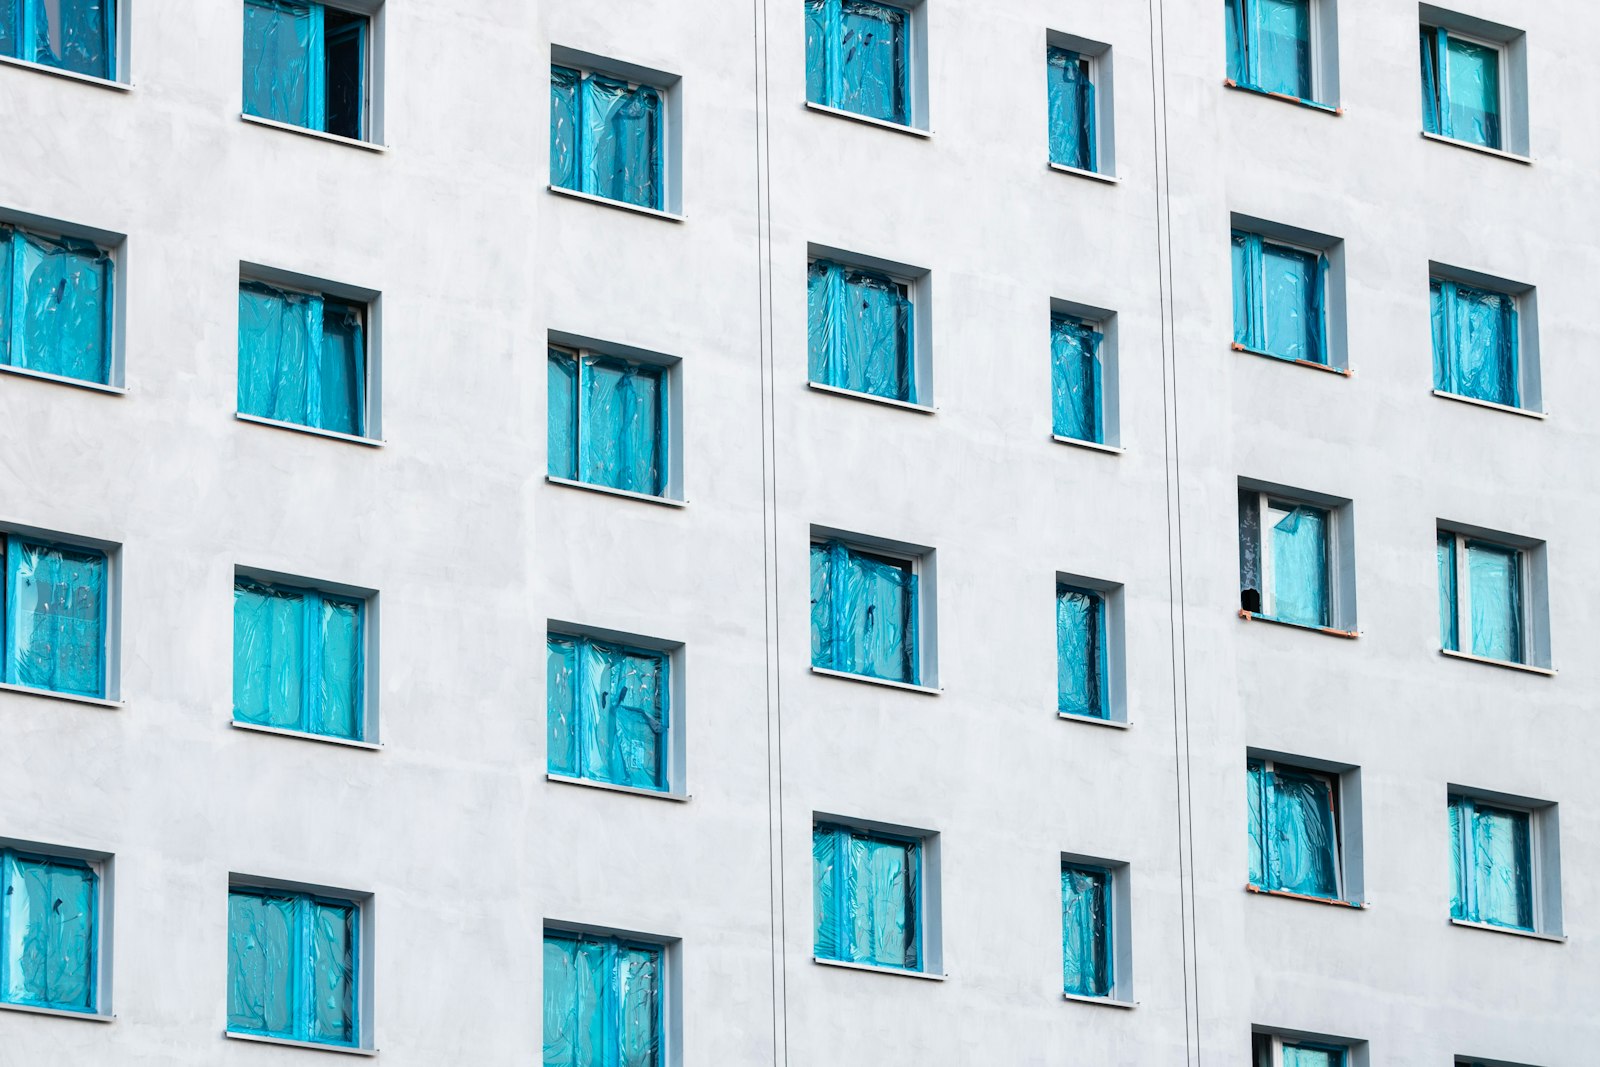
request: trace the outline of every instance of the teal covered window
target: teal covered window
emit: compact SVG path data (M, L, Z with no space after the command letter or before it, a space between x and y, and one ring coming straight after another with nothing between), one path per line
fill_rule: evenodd
M1438 571L1441 648L1505 662L1524 663L1530 661L1525 618L1525 554L1522 549L1440 529L1436 549Z
M915 971L923 970L921 919L922 840L820 822L813 830L814 952L819 959Z
M100 878L96 863L0 847L0 1003L93 1014L97 1011L100 957Z
M664 792L670 788L672 750L669 742L671 720L670 653L552 631L547 637L547 729L548 773Z
M237 391L238 411L242 414L354 436L366 436L368 417L368 357L365 334L366 306L323 294L285 289L249 280L241 282L239 294L239 357Z
M911 53L912 14L902 6L865 0L805 0L807 101L904 126L912 122Z
M237 722L352 740L365 739L365 601L356 598L238 577L234 587L234 655L233 716Z
M1531 931L1535 929L1534 898L1533 818L1531 812L1492 804L1468 796L1452 795L1449 800L1452 874L1451 915L1453 919Z
M118 44L116 21L118 0L0 0L0 55L37 63L79 74L110 80L115 79Z
M101 698L107 697L108 561L105 552L80 546L46 543L19 536L0 536L0 596L5 610L0 618L0 642L4 648L3 677L4 683L74 695Z
M918 401L914 359L914 320L910 286L881 272L818 259L811 262L808 272L808 320L809 380L814 383L911 403Z
M0 223L0 365L98 384L112 384L113 291L115 268L111 253L90 241L38 234Z
M1232 231L1234 345L1248 351L1284 359L1324 365L1329 364L1326 318L1326 284L1327 260L1324 253L1273 240L1256 233L1236 229Z
M1252 1055L1253 1067L1351 1067L1349 1046L1327 1042L1286 1039L1272 1034L1258 1033L1252 1037Z
M666 496L669 481L670 371L664 366L630 361L552 345L548 349L548 472L551 476L653 496Z
M1107 689L1107 607L1105 595L1099 591L1058 583L1056 594L1056 613L1058 657L1058 710L1060 714L1105 719L1111 717Z
M1250 858L1249 885L1262 891L1278 891L1327 899L1341 899L1341 854L1337 806L1339 792L1337 776L1274 763L1270 760L1252 759L1247 762Z
M551 65L550 185L660 211L665 208L665 131L663 91L656 87L569 66Z
M861 549L835 538L811 544L811 643L813 667L912 684L920 683L918 579L913 561Z
M353 139L368 140L370 19L366 16L327 5L296 0L244 0L243 109L246 114Z
M1063 925L1063 991L1068 995L1103 998L1112 996L1114 985L1113 872L1102 867L1063 863L1061 873Z
M661 1067L665 1061L665 948L661 945L624 938L546 929L543 942L543 1067Z
M1471 39L1438 27L1421 26L1420 43L1424 131L1494 149L1503 149L1501 48L1496 44Z
M1435 390L1512 407L1521 406L1517 299L1509 293L1485 289L1437 277L1430 280L1430 299Z
M352 900L284 890L234 886L229 891L227 1029L231 1032L345 1047L359 1047L362 1037L359 1023L360 905Z
M1099 324L1066 313L1053 313L1051 323L1052 381L1052 432L1055 436L1104 444L1105 428L1103 390L1103 350L1105 336Z
M1050 158L1052 163L1087 171L1098 171L1098 133L1094 58L1065 47L1048 46L1047 51L1048 103Z
M1335 614L1332 580L1332 537L1333 515L1329 509L1281 498L1273 494L1243 489L1239 493L1239 536L1241 575L1241 607L1248 612L1286 623L1317 627L1333 627Z
M1309 101L1315 96L1312 39L1317 0L1225 0L1227 64L1228 78L1239 86Z

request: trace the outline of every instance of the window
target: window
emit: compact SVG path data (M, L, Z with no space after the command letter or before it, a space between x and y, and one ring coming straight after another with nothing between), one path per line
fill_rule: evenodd
M361 951L361 904L351 899L309 892L235 885L229 890L228 963L228 1032L347 1047L359 1047L362 1037L358 1016Z
M1341 776L1337 773L1287 764L1271 758L1250 758L1247 762L1250 858L1249 884L1252 889L1333 900L1354 900L1354 886L1346 886L1341 810Z
M814 942L816 959L912 971L925 970L921 924L923 839L819 821L813 827Z
M4 683L79 696L105 698L108 690L108 557L103 550L0 533L0 589L4 602L4 616L0 623L4 647Z
M901 125L911 125L917 120L912 73L917 14L906 7L869 0L805 0L807 101L811 103Z
M660 1067L665 1062L664 1019L665 946L633 939L546 929L543 943L544 1025L544 1067L588 1067L593 1064L626 1067Z
M1102 390L1102 346L1106 337L1097 324L1065 313L1052 313L1053 433L1057 437L1100 443L1105 441Z
M258 281L244 280L239 287L239 320L238 412L242 415L353 436L366 436L368 421L368 356L365 337L367 306L324 294L279 288Z
M833 537L812 540L811 549L811 639L812 667L915 685L921 684L922 666L918 637L920 627L919 578L920 559L893 551L877 551Z
M1063 926L1063 991L1070 996L1109 998L1114 987L1115 956L1112 889L1113 875L1108 868L1063 863L1061 871Z
M243 113L356 140L368 140L370 19L366 15L301 0L244 0Z
M1459 529L1440 526L1436 543L1441 648L1447 652L1501 663L1520 664L1547 670L1550 665L1544 546L1539 542L1476 529Z
M1099 139L1096 87L1097 59L1072 48L1049 45L1047 51L1048 99L1050 158L1051 163L1075 169L1096 172L1100 170L1098 157Z
M1232 230L1232 257L1234 304L1234 344L1245 350L1282 359L1329 365L1325 288L1328 260L1323 252L1264 237L1260 233Z
M813 383L910 403L917 403L912 286L881 272L825 260L812 260L808 273L809 379Z
M668 367L553 345L548 348L548 475L651 496L667 496L670 479L671 401L672 372Z
M1495 149L1502 148L1501 113L1501 51L1495 44L1475 41L1451 33L1443 28L1423 25L1420 32L1424 126L1425 132Z
M113 290L115 268L111 252L89 240L38 234L0 223L0 364L49 375L106 385L112 384Z
M1306 1040L1291 1039L1273 1034L1257 1033L1252 1036L1252 1051L1254 1067L1353 1067L1350 1047L1346 1045Z
M0 846L0 996L1 1003L93 1014L99 1009L101 942L101 876L106 860L88 860Z
M1521 331L1517 294L1473 285L1437 275L1430 279L1430 292L1434 374L1434 388L1437 392L1512 407L1523 407L1519 336Z
M666 127L663 88L587 69L552 63L551 78L550 184L555 188L570 190L645 208L663 210L667 207L664 165Z
M1458 923L1559 936L1561 932L1560 872L1558 806L1547 802L1450 786L1448 803L1452 875L1451 920Z
M1239 522L1241 609L1250 615L1288 624L1353 632L1354 592L1349 565L1351 540L1348 502L1244 485L1239 492Z
M1336 16L1334 0L1225 0L1228 83L1262 93L1286 96L1316 106L1330 108L1315 101L1337 99L1336 40Z
M1057 582L1056 613L1058 656L1058 714L1103 719L1112 718L1109 695L1107 600L1104 591Z
M79 74L110 80L115 78L118 42L116 28L116 0L0 0L0 55L16 58Z
M237 576L234 587L234 717L237 722L352 740L365 738L365 601L357 598Z
M547 707L548 773L662 792L669 790L673 756L671 724L670 653L553 631L547 636Z

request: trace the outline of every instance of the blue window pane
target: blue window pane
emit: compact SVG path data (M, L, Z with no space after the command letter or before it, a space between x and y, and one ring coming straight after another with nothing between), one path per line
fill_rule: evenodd
M89 76L110 79L115 78L116 33L115 28L115 0L0 0L0 53Z
M1311 16L1309 0L1225 0L1228 78L1246 87L1307 99L1312 97Z
M579 122L579 87L582 76L577 70L553 65L551 72L550 184L559 188L578 189L580 185L578 174L582 132Z
M1441 532L1437 536L1436 552L1438 579L1440 633L1441 649L1459 651L1457 586L1455 544L1457 540L1453 534Z
M547 1067L659 1067L662 1055L662 948L603 937L546 931L544 942L543 1064Z
M110 256L89 242L40 236L0 227L0 252L5 260L0 273L0 362L37 371L90 382L109 384L113 270Z
M835 540L812 546L812 645L814 666L915 684L918 680L916 577L909 562L898 561L863 553Z
M813 831L815 950L819 958L914 970L920 969L920 936L917 917L920 846L915 842L836 827L818 826Z
M356 964L356 910L354 906L313 900L308 903L308 919L310 926L310 957L307 977L310 996L309 1040L329 1044L352 1045L356 1039L356 1017L353 995Z
M878 273L820 260L812 262L808 274L808 327L810 380L822 384L915 403L915 375L912 363L912 306L904 285Z
M347 901L334 901L303 894L237 888L229 893L228 1030L294 1040L349 1047L358 1044L357 993L359 906Z
M365 390L366 375L364 335L361 309L329 300L324 302L317 396L313 397L314 409L313 424L320 428L358 436L364 434Z
M663 434L666 396L661 368L607 358L583 357L580 363L578 450L580 477L585 482L658 496L665 490Z
M5 585L5 680L13 684L86 696L105 697L106 556L96 551L37 544L12 537L6 540L7 569Z
M366 364L362 309L317 295L278 289L258 282L245 282L240 285L239 324L238 410L243 414L359 436L365 434Z
M628 647L583 637L552 633L547 636L547 731L549 772L647 789L669 789L670 658L669 653Z
M89 866L73 861L0 851L0 878L5 935L3 972L7 977L0 999L10 1003L82 1012L95 1011L97 954L97 876Z
M1467 541L1467 579L1469 584L1472 654L1488 658L1523 663L1521 585L1521 554L1516 549L1475 541Z
M1430 285L1436 389L1510 406L1519 405L1519 376L1517 356L1517 319L1515 298L1507 294L1436 279Z
M1324 777L1290 769L1269 770L1260 761L1249 762L1250 883L1261 888L1331 899L1338 898L1338 844L1332 783Z
M1095 91L1090 72L1090 60L1069 49L1050 47L1047 52L1050 159L1054 163L1091 171L1097 170L1096 148Z
M550 773L572 776L580 776L579 745L580 718L578 708L578 639L550 633L547 639L547 730L548 768Z
M1326 364L1324 290L1325 258L1320 254L1269 242L1255 234L1234 231L1232 237L1232 264L1234 287L1234 342L1249 350L1288 359Z
M246 0L244 7L243 105L245 113L308 128L320 129L324 120L323 77L321 66L323 18L321 6L284 0Z
M1528 812L1496 808L1462 797L1450 798L1454 871L1452 918L1528 930L1534 929L1532 886L1531 818Z
M1081 996L1106 997L1112 993L1111 874L1099 868L1062 866L1064 992Z
M903 125L910 121L909 80L909 14L902 8L868 0L806 0L807 97L812 102Z
M364 603L311 590L275 586L241 578L234 588L234 716L237 721L355 740L361 739L364 727Z
M584 76L580 92L584 132L583 191L627 203L654 208L661 207L661 162L660 95L655 89L592 74Z
M1088 322L1066 315L1052 315L1052 376L1053 380L1052 431L1055 435L1099 443L1103 442L1102 407L1102 373L1101 350L1103 335Z
M1445 124L1445 135L1491 148L1501 148L1499 65L1499 50L1447 35L1444 58L1443 99L1439 108Z
M578 427L578 366L575 354L551 346L548 353L548 403L547 426L548 473L554 477L577 479Z
M1272 616L1282 621L1314 626L1330 626L1327 543L1327 513L1317 508L1271 503L1272 510L1288 512L1274 524L1271 532L1272 558L1274 567Z
M1096 718L1107 718L1109 713L1104 691L1105 668L1105 603L1102 594L1063 585L1057 588L1058 690L1058 709L1061 714L1081 715Z

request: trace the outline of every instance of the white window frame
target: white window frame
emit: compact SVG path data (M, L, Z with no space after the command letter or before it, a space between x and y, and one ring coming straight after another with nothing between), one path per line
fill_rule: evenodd
M895 261L852 252L836 246L808 243L806 263L807 281L811 265L819 260L881 274L905 288L906 299L911 303L912 332L909 370L914 386L915 401L906 401L813 381L809 377L809 357L807 367L807 385L811 390L928 414L935 413L935 383L933 369L932 275L930 270ZM809 318L809 302L805 311Z
M624 81L634 87L645 86L655 89L662 99L660 145L662 156L662 195L660 208L632 204L585 192L555 186L549 182L548 158L543 171L545 184L551 193L572 197L639 213L681 220L683 211L682 134L684 124L681 75L553 43L550 50L550 64L578 70L582 76L593 74ZM549 139L549 117L546 111L544 142L547 152ZM545 91L547 110L549 93L548 86Z
M1559 806L1554 803L1503 794L1451 784L1447 794L1447 809L1454 816L1452 801L1465 800L1474 804L1528 815L1529 821L1529 838L1530 892L1532 907L1532 931L1451 918L1451 924L1505 933L1515 936L1533 936L1564 940L1562 929L1563 916L1560 895ZM1469 839L1470 827L1463 827L1464 845Z
M1280 769L1324 780L1331 785L1335 834L1335 896L1331 902L1356 904L1353 881L1348 875L1347 868L1352 862L1348 857L1351 850L1350 835L1347 826L1346 778L1355 772L1354 768L1339 770L1309 765L1304 762L1251 752L1247 761L1260 761L1266 774L1274 774ZM1287 891L1259 886L1262 893L1298 895ZM1360 854L1359 835L1357 835L1356 853ZM1359 809L1359 793L1354 802Z
M1304 497L1291 492L1286 493L1241 486L1241 493L1254 493L1256 497L1261 609L1258 615L1265 619L1303 628L1343 630L1354 629L1346 615L1354 613L1346 608L1344 587L1345 551L1343 525L1345 504L1335 504ZM1324 550L1329 607L1328 623L1321 627L1279 620L1276 613L1275 570L1271 545L1269 514L1276 512L1281 520L1289 511L1270 507L1273 502L1314 509L1323 512L1325 537Z
M1090 81L1094 92L1095 149L1097 170L1089 171L1051 162L1051 169L1117 181L1115 146L1114 62L1112 44L1053 30L1046 30L1047 58L1049 48L1062 48L1075 52L1088 64Z
M1453 540L1455 618L1458 649L1454 651L1472 655L1471 596L1468 550L1468 541L1477 541L1517 553L1517 572L1519 617L1517 621L1519 630L1518 642L1523 654L1522 660L1508 661L1526 665L1529 661L1531 626L1530 610L1529 551L1520 546L1469 535L1444 527L1440 532L1451 536Z
M1526 93L1525 32L1428 4L1421 4L1419 12L1419 29L1442 30L1449 36L1476 45L1494 50L1497 54L1498 100L1501 135L1499 148L1484 146L1441 134L1423 133L1427 138L1480 151L1526 159L1528 150L1526 108L1522 106ZM1516 83L1517 92L1513 92L1513 79ZM1440 105L1446 100L1441 96Z

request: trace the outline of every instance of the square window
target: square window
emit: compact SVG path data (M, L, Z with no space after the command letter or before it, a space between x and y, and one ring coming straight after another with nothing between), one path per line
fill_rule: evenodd
M815 386L926 407L931 393L931 363L926 341L928 272L878 261L856 262L831 251L824 255L813 254L808 267L808 380Z
M1241 607L1246 613L1289 624L1326 629L1354 630L1354 590L1350 575L1351 535L1348 503L1291 492L1241 487L1239 495L1239 523Z
M888 542L868 540L813 528L811 547L811 643L813 668L919 686L925 684L932 673L931 647L925 650L921 636L931 618L931 604L932 550Z
M1254 1067L1355 1067L1350 1045L1328 1041L1294 1038L1267 1033L1254 1033L1252 1037L1252 1054Z
M616 1064L631 1067L660 1067L668 1061L667 1018L668 946L654 941L597 933L546 928L543 941L543 1063L548 1067L574 1067L591 1064Z
M1440 527L1436 542L1441 646L1444 650L1499 662L1549 666L1543 588L1543 546L1525 539Z
M302 0L244 0L243 109L245 114L357 140L371 140L370 99L372 20L366 14Z
M551 344L548 349L548 472L551 477L656 497L673 496L673 465L675 365L632 360L585 349Z
M1361 847L1358 770L1317 761L1296 761L1253 751L1247 761L1250 861L1249 886L1256 891L1359 903Z
M285 288L250 279L242 279L239 294L238 412L242 415L349 436L367 437L376 407L371 395L368 338L369 305L361 300L320 292Z
M235 722L350 740L367 739L366 679L368 598L237 574L234 586L234 653L233 714Z
M936 835L909 829L843 821L816 815L813 826L814 957L818 960L932 974L939 964L932 908L936 886L936 866L932 850Z
M677 734L672 717L673 687L671 651L553 630L547 635L547 716L548 774L663 792L670 790L675 767Z
M104 883L110 857L86 854L64 854L34 846L16 846L0 842L0 928L6 932L0 939L0 1003L90 1014L107 1014L102 1001L101 961L107 952L102 935L102 914L105 910Z
M1047 50L1050 159L1052 163L1083 170L1096 171L1098 145L1093 58L1070 49L1051 46Z
M3 681L8 684L78 696L106 698L111 687L108 668L112 598L110 561L106 550L39 537L0 533L0 598L5 606L0 631L4 652Z
M1121 586L1075 575L1057 574L1056 607L1058 715L1121 722L1127 720L1122 680L1123 672Z
M920 5L903 5L861 0L805 0L807 101L811 103L889 123L926 128L920 71L923 65Z
M1419 37L1423 131L1428 136L1523 156L1528 152L1526 37L1522 30L1421 3Z
M1236 86L1260 92L1290 97L1304 102L1333 101L1338 99L1336 9L1334 0L1225 0L1227 65L1228 80Z
M1435 394L1515 408L1535 409L1541 401L1538 377L1536 303L1534 288L1436 264L1430 264L1430 296Z
M228 1032L344 1047L362 1047L363 1033L358 1011L364 960L363 901L329 892L234 883L230 885L228 927Z
M0 0L0 55L11 57L83 75L109 80L116 79L118 42L117 23L117 0Z
M113 384L113 329L115 264L113 252L94 241L35 232L0 223L0 364L34 373L105 385Z
M1126 973L1131 954L1125 951L1127 892L1122 882L1126 877L1127 865L1065 856L1061 868L1063 931L1063 992L1068 996L1132 1001Z
M551 70L550 186L652 210L676 210L675 153L673 149L675 111L674 76L556 48Z
M1452 874L1451 918L1454 922L1560 936L1561 920L1558 808L1552 803L1451 786L1448 799Z
M1266 238L1257 232L1232 231L1232 256L1234 303L1234 344L1248 351L1287 360L1329 365L1325 296L1328 259L1323 252Z

